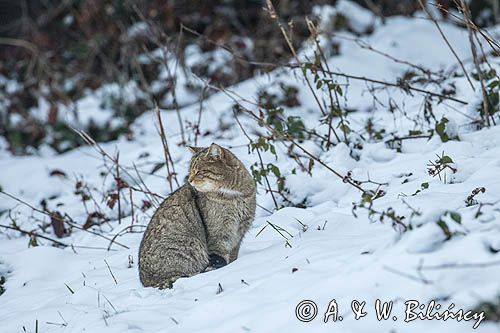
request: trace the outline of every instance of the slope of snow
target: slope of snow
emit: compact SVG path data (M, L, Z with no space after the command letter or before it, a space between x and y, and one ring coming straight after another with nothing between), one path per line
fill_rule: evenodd
M6 275L5 292L0 298L0 332L35 332L36 321L40 332L364 332L470 332L475 321L416 320L404 323L405 300L416 300L425 304L435 299L445 310L453 302L457 308L471 309L481 302L495 299L500 291L500 125L476 131L469 125L480 97L479 82L474 93L457 67L457 77L450 77L444 84L455 84L458 98L469 102L468 107L452 101L433 102L433 112L438 119L445 114L455 126L459 139L443 143L436 134L430 139L404 140L399 151L389 148L382 142L365 142L356 159L351 157L352 149L342 142L325 153L310 141L303 144L331 167L343 174L352 171L353 178L387 183L385 196L375 201L374 207L380 212L391 206L397 213L409 217L415 211L420 212L410 220L415 229L403 233L394 229L389 222L370 221L365 211L358 210L356 219L352 213L353 204L361 200L360 192L316 163L310 175L299 170L283 145L276 144L278 160L269 153L263 154L264 162L278 164L294 202L307 202L307 209L287 207L275 211L272 197L259 185L257 219L242 245L239 260L221 269L178 280L172 289L163 291L140 286L137 270L137 253L143 230L154 210L140 211L140 202L151 199L137 191L133 193L134 208L124 200L122 210L125 216L119 225L117 209L109 210L103 197L117 187L111 176L101 176L114 166L91 147L83 147L58 156L13 157L0 153L0 185L3 190L40 209L40 202L45 199L50 210L65 212L81 226L90 212L104 210L111 220L93 230L109 238L74 229L71 235L58 240L75 246L62 249L50 246L51 242L38 238L38 247L29 247L29 239L15 231L2 229L0 236L0 275ZM365 82L339 78L339 84L346 84L344 106L356 111L348 114L351 127L361 132L368 117L387 132L407 136L408 130L423 129L422 124L411 121L423 113L423 95L416 93L411 97L396 89L371 91ZM450 69L456 61L432 23L425 20L394 17L363 39L375 48L398 58L433 70ZM135 164L149 190L165 197L170 193L165 167L150 175L156 165L164 160L162 144L157 133L155 115L151 112L140 117L133 126L134 140L123 139L100 146L113 157L118 152L124 180L134 187L142 187L134 168ZM255 153L248 154L247 140L234 118L232 110L233 100L221 91L204 101L198 145L203 146L215 142L230 148L249 167L259 159ZM337 37L341 55L328 59L331 70L395 82L409 67L362 48L351 39ZM254 100L258 90L282 81L299 87L300 107L286 108L286 114L300 116L307 126L317 126L320 114L299 70L278 69L271 74L257 77L227 89L231 95L252 110L257 109L243 99ZM0 206L0 224L9 226L14 219L23 230L33 230L50 219L3 195ZM180 144L181 130L175 113L164 111L162 116L179 182L186 176L190 153ZM443 30L468 69L472 70L467 32L454 26L442 23ZM426 165L444 152L453 159L457 172L448 174L446 183L428 174ZM303 300L313 300L318 306L318 316L308 324L295 317L296 305ZM375 300L394 301L394 309L390 319L377 321L374 309ZM323 323L323 317L332 298L337 301L342 321ZM195 103L182 108L181 115L185 124L197 122L199 105ZM238 117L253 139L264 130L248 117L242 115ZM366 317L356 320L350 307L353 300L366 301ZM473 189L482 186L487 190L475 198L484 205L465 206L464 201ZM83 203L74 188L80 180L96 200ZM481 322L477 332L498 332L499 323ZM456 235L448 241L437 223L441 217ZM391 99L405 108L405 113L388 111ZM446 213L451 211L461 214L461 225L452 221ZM195 143L192 130L184 129L189 144ZM284 237L274 230L269 223L285 229ZM109 239L118 234L116 241L108 252ZM492 65L499 71L499 59L490 58ZM439 92L437 85L429 84L423 88ZM413 196L423 183L428 183L428 188ZM133 223L133 233L119 233ZM64 175L51 175L54 170L62 171ZM494 263L478 267L467 264ZM326 133L325 126L318 126L318 131Z

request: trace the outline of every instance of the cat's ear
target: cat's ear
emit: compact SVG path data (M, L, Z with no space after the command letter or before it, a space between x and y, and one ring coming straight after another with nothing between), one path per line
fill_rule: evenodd
M194 154L198 153L206 148L197 147L187 146L186 146L190 152Z
M212 143L209 148L207 152L207 156L210 156L216 158L222 158L223 156L223 148L218 145L214 143Z

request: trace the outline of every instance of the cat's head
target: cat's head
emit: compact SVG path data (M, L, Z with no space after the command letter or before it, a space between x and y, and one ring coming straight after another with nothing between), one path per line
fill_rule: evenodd
M188 182L197 190L201 192L227 192L234 188L236 176L239 168L236 157L229 151L214 143L207 148L195 147L187 147L193 154L190 164Z

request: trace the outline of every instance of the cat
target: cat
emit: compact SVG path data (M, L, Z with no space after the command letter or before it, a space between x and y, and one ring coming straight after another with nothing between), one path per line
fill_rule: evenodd
M171 194L160 206L154 214L145 232L139 248L139 274L142 284L147 287L170 288L178 278L191 276L206 271L219 268L237 259L240 245L245 234L249 229L254 219L256 206L256 189L254 180L241 161L230 151L212 142L209 148L188 147L193 154L189 169L188 182Z

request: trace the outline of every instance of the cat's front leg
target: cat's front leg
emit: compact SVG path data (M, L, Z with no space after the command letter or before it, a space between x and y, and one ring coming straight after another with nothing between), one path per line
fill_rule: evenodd
M227 265L231 260L231 256L236 246L238 246L239 241L238 230L238 224L233 221L226 220L212 226L208 225L208 233L207 238L208 244L209 264L207 270L216 269Z
M230 263L231 262L235 261L238 257L240 247L241 243L241 239L233 249L231 253L230 259Z
M252 218L248 218L239 223L238 232L238 239L231 252L230 258L230 262L231 262L235 261L238 257L239 251L243 238L251 226L251 225L253 221L253 215Z
M231 252L229 257L229 261L227 261L222 257L216 254L211 254L209 257L209 264L207 268L206 267L205 272L213 270L224 266L228 263L230 263L236 260L238 256L239 250L241 244L241 240L239 240L233 248Z

